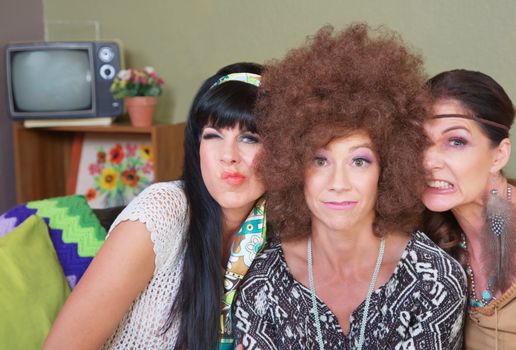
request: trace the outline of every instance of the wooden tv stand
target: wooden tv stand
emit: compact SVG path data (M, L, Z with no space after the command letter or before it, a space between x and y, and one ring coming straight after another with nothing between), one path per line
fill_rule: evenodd
M77 133L99 133L123 135L128 134L140 134L149 135L153 149L154 157L154 182L174 180L181 176L183 163L183 144L185 123L173 124L162 124L141 128L132 126L128 124L115 123L109 126L69 126L34 128L25 128L22 123L16 121L13 125L13 134L16 188L16 199L18 203L66 195L68 178L70 173L70 163L74 138Z

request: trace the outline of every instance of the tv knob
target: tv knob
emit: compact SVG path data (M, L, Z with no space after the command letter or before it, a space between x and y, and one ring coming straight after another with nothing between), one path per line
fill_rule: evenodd
M114 50L110 47L104 46L106 47L101 47L98 52L98 56L101 61L104 62L111 62L113 59L115 55L115 54Z
M101 77L106 80L110 80L114 78L116 72L114 67L112 65L108 64L105 64L100 67L100 72L99 72Z

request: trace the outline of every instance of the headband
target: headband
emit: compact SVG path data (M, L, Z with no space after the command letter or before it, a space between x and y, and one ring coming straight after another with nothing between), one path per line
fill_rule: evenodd
M257 87L259 87L260 86L261 76L257 74L251 73L232 73L223 76L216 81L210 88L210 89L214 87L222 84L229 81L239 81L253 85Z
M455 117L456 118L463 118L473 120L478 122L481 123L493 126L504 130L508 132L509 128L506 126L502 124L492 121L477 117L472 115L460 114L441 114L437 115L434 115L433 118L436 119Z

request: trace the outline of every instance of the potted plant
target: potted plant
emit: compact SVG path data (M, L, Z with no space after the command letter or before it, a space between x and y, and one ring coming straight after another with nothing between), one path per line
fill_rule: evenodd
M112 84L110 90L113 95L116 99L124 99L131 122L135 126L140 127L144 127L152 125L152 121L158 96L162 94L162 87L164 80L160 78L152 67L146 67L142 69L129 69L119 71Z

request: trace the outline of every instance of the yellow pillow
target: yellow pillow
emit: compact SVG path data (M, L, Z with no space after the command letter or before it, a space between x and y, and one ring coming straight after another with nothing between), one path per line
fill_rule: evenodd
M32 215L14 230L0 238L0 349L24 349L40 349L43 342L54 320L68 295L70 290L60 265L45 223L39 216Z

